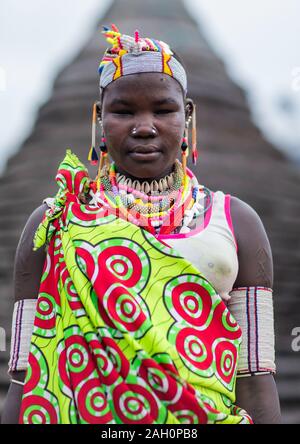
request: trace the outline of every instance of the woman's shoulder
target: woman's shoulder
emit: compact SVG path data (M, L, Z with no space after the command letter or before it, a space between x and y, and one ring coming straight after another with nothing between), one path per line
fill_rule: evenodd
M250 204L235 196L230 196L230 209L232 221L235 233L237 238L244 237L251 237L255 234L257 236L261 239L261 237L266 237L266 232L261 217L257 212Z
M264 226L260 216L254 208L250 204L246 202L234 195L228 194L220 189L213 190L210 188L204 187L209 193L209 195L213 196L213 202L216 204L224 205L225 210L229 215L231 219L233 227L232 226L236 239L247 236L248 232L250 236L255 233L266 236Z
M49 207L50 206L44 200L43 203L38 206L30 213L28 217L21 235L21 239L26 238L26 239L30 239L30 237L33 241L34 235L35 233L44 216L46 211Z
M261 220L260 217L256 211L250 204L239 198L233 195L230 195L231 209L231 213L236 216L234 217L237 218L247 218L245 219L251 218L252 222Z

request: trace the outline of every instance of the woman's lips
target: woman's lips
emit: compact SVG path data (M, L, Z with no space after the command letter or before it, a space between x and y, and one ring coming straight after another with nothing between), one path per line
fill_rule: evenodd
M158 147L150 145L146 146L147 145L138 145L140 146L135 146L129 151L129 155L132 157L136 160L146 161L155 160L161 155L161 151Z

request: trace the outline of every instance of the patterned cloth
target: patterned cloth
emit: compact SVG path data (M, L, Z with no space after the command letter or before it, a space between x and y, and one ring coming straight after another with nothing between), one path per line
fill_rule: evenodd
M59 168L56 179L60 188L53 207L47 211L35 237L36 249L47 243L47 254L41 282L20 416L20 423L78 423L159 424L252 423L248 413L234 405L237 361L241 337L241 330L212 286L198 270L175 250L155 238L151 233L115 216L114 212L97 206L83 205L79 200L79 194L88 187L88 172L78 158L69 151Z

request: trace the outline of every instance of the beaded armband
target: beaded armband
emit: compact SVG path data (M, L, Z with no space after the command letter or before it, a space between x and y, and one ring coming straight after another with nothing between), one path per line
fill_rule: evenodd
M8 372L27 370L28 362L28 358L36 310L37 299L26 299L18 301L14 305L12 325L11 345L10 354L10 358L8 366L9 367Z
M228 308L231 313L240 326L242 331L242 343L240 349L237 374L238 377L247 376L255 374L272 373L276 373L275 357L274 323L272 289L263 287L256 287L244 287L234 288L230 293L231 298L228 304Z

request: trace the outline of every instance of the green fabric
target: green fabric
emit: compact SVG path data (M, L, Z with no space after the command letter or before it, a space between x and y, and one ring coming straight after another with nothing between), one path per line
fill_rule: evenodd
M48 251L41 283L20 418L22 423L141 423L145 424L208 423L250 423L251 419L246 412L235 406L235 386L238 351L241 340L241 330L212 286L199 271L176 251L156 239L152 234L116 216L113 211L95 206L81 205L77 196L89 184L87 170L69 150L58 171L57 178L60 188L53 208L48 211L37 232L36 248L48 241Z

